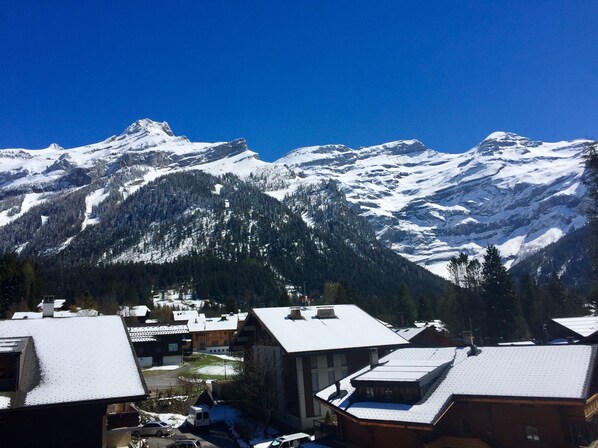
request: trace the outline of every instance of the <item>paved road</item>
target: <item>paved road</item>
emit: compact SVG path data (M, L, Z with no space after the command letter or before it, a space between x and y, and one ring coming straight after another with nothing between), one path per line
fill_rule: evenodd
M162 372L158 373L154 371L146 375L144 373L144 378L148 388L151 391L168 389L172 387L180 386L184 384L178 377L180 372L184 369L182 367L175 370L169 370Z
M222 437L218 432L200 433L192 433L183 427L181 430L175 428L172 435L168 437L164 437L160 438L156 437L151 437L147 438L147 441L149 448L162 448L172 444L174 440L181 438L190 438L199 440L202 448L237 448L237 444L227 437Z

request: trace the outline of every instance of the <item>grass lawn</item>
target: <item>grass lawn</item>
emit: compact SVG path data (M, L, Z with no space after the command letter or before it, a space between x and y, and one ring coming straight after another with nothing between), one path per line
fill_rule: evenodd
M191 379L229 379L242 369L242 362L225 359L213 355L205 354L196 354L184 357L185 365L183 370L179 372L179 376Z

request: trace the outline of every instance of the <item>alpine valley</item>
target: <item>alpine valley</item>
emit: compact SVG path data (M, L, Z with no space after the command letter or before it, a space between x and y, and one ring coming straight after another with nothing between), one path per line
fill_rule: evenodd
M155 265L173 264L186 257L211 257L224 263L253 262L276 283L302 285L306 281L317 290L327 281L347 281L368 294L384 294L404 283L413 291L440 291L445 283L433 274L447 278L447 261L461 252L480 259L488 243L497 246L507 267L513 267L584 226L584 152L588 139L547 143L497 131L466 152L451 155L433 150L414 139L355 149L337 144L295 149L274 163L263 162L242 139L229 142L197 143L173 134L168 124L144 119L131 124L122 134L82 147L64 149L55 144L45 149L0 149L0 253L12 252L62 267L101 266L137 262ZM562 274L567 270L567 257L555 269ZM535 261L534 268L539 273L543 267Z

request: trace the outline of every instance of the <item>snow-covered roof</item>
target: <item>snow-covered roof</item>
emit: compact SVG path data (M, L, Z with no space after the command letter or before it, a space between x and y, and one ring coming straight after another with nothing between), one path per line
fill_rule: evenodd
M587 337L593 334L598 331L598 316L587 316L585 317L557 318L551 319L555 322L561 325L578 334L583 337Z
M198 318L204 318L205 320L205 314L199 314L197 310L185 310L181 311L173 311L173 315L174 321L185 321L185 322Z
M351 379L368 371L369 366L341 380L340 389L348 393L335 397L335 385L326 388L317 393L318 398L358 419L411 424L435 424L455 396L500 397L515 399L571 399L586 400L589 390L589 384L596 356L596 346L569 345L557 346L482 347L476 356L468 356L470 347L452 348L406 348L394 351L379 361L390 361L395 365L423 362L450 363L448 368L436 381L417 404L350 401L355 389L351 384Z
M155 340L155 336L168 335L181 335L189 333L187 325L183 324L171 324L163 323L161 324L157 324L133 326L128 326L127 329L132 342L146 342Z
M363 373L353 378L354 381L371 382L418 382L423 380L428 376L436 372L449 362L445 360L392 360L373 369L367 370Z
M233 331L237 329L240 316L239 314L225 314L220 317L207 318L202 314L198 319L190 320L187 324L189 332L218 331L227 331L225 330Z
M406 340L409 341L414 337L426 329L428 327L419 327L421 328L414 327L411 327L407 328L401 328L394 330L395 332Z
M93 317L99 314L97 310L89 309L80 309L75 312L69 311L54 311L52 318L61 318L84 317ZM28 319L43 319L43 312L15 312L12 317L13 320Z
M33 339L32 348L38 361L37 372L28 371L23 373L28 375L39 374L39 380L32 384L30 390L14 392L0 392L0 409L90 401L112 401L141 399L147 395L147 390L138 368L137 362L121 318L117 316L99 316L74 319L54 319L12 320L0 321L0 338L29 337Z
M124 317L143 317L147 315L150 311L148 307L144 305L139 305L137 306L121 306L118 314Z
M281 345L287 353L293 353L334 350L352 348L379 347L385 346L390 347L408 344L408 342L376 319L354 305L334 305L327 308L332 308L336 317L332 318L317 318L318 307L313 306L300 308L301 318L292 320L289 316L290 307L256 308L251 311Z
M418 321L414 322L414 327L418 328L435 327L438 331L445 332L447 331L446 325L441 320L435 319L437 320L422 321Z
M66 301L65 299L54 299L53 301L54 305L54 309L56 310L60 309L65 305ZM41 301L37 306L37 308L41 310L43 306L43 301Z

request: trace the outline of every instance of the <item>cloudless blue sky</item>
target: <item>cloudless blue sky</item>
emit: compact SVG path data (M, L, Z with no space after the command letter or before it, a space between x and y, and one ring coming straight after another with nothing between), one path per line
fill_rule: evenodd
M494 130L505 130L546 141L598 137L598 2L594 1L343 1L321 0L285 1L67 1L38 2L7 0L0 6L0 148L13 147L41 148L55 142L66 148L95 142L121 132L129 123L144 117L169 122L176 135L186 135L193 141L221 141L244 137L251 148L270 161L299 146L340 142L355 148L400 139L417 138L430 147L447 152L465 152Z

